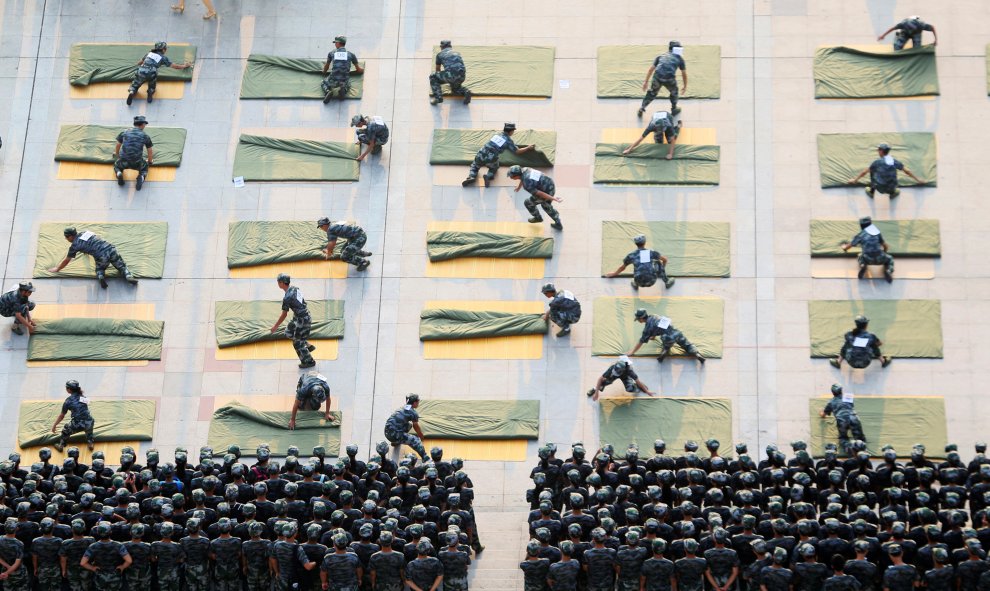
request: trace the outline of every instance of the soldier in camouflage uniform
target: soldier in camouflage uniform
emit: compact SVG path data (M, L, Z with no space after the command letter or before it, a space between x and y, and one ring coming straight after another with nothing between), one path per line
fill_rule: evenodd
M426 539L421 539L416 545L417 558L406 564L406 582L413 591L436 591L440 589L444 575L444 567L439 559L430 555L434 552L431 542Z
M650 396L655 395L638 377L632 366L632 362L627 355L621 355L617 361L610 366L606 370L598 379L595 387L586 392L587 396L597 401L604 388L617 380L622 382L626 391L630 393L634 393L641 391Z
M431 90L430 104L435 105L443 102L441 84L449 84L451 95L463 95L463 104L470 104L472 96L471 91L463 85L466 75L466 68L462 56L452 49L452 43L448 40L441 40L440 45L440 50L435 58L435 72L430 74L429 79Z
M326 378L317 372L311 371L304 374L300 377L297 383L295 400L292 408L288 426L289 430L295 430L296 416L299 409L310 411L318 411L325 402L324 418L328 421L332 420L331 409L330 388Z
M52 273L58 273L80 253L87 254L93 257L96 270L96 276L102 288L106 289L108 285L106 281L106 270L111 265L132 285L138 283L117 251L116 247L90 231L84 231L80 234L74 227L64 228L64 236L70 244L67 256L56 266L47 270Z
M270 561L274 575L274 591L291 591L293 583L297 580L298 555L297 551L298 545L295 540L297 529L296 521L283 522L281 528L281 538L273 543ZM276 523L276 528L280 527Z
M900 544L892 543L887 545L886 550L892 564L884 571L882 579L884 591L912 591L917 585L919 578L916 568L912 565L903 563L903 550Z
M912 48L917 48L922 46L922 33L925 31L932 31L934 38L933 45L937 45L937 34L934 26L923 21L920 16L912 15L896 24L879 36L876 40L881 41L890 33L896 31L893 48L898 51L903 49L909 40L912 42Z
M839 368L843 359L853 368L863 369L869 366L873 359L880 359L882 368L887 367L893 360L889 357L883 356L880 348L883 344L881 340L868 330L869 319L862 315L857 315L854 320L855 329L844 334L844 342L837 357L829 361L834 368Z
M607 535L606 531L600 527L592 530L591 535L593 546L585 551L583 557L583 569L587 576L587 591L612 591L614 586L616 550L605 546Z
M161 540L151 543L151 557L156 566L156 577L160 591L178 591L180 584L181 565L185 555L181 545L173 542L173 536L180 532L174 524L170 522L161 523L159 533Z
M508 122L503 125L503 131L492 136L477 153L470 167L468 177L462 182L462 186L467 186L475 183L480 167L487 166L488 171L484 176L485 186L488 187L495 176L500 165L499 160L500 154L507 149L513 154L520 155L536 149L535 145L518 147L511 138L516 129L516 124Z
M35 303L28 299L35 290L31 282L23 282L18 285L18 288L4 293L0 296L0 316L7 317L14 317L12 332L18 335L23 335L23 326L27 326L29 334L33 334L36 326L29 313L35 308Z
M631 530L626 533L626 545L620 546L616 553L616 563L618 567L617 582L616 591L639 591L641 584L641 568L648 555L648 549L641 545L639 533L635 530Z
M150 137L144 130L148 123L146 117L140 115L133 118L133 127L118 134L114 154L115 161L113 166L118 185L124 186L123 170L128 169L137 170L138 174L136 182L136 189L141 190L146 179L148 171L154 160L153 143ZM145 160L143 154L146 148L148 156Z
M189 535L180 539L179 543L184 553L184 591L207 591L209 584L209 564L210 540L200 533L201 523L198 518L188 519L186 529Z
M80 564L82 558L89 546L95 542L94 538L84 535L88 529L85 522L81 519L74 519L71 523L72 538L64 541L60 546L59 555L63 572L68 583L69 591L88 591L91 575L89 571L82 568Z
M347 551L348 543L348 536L342 532L333 536L334 552L326 554L320 567L320 573L323 589L333 591L358 591L363 575L360 560L356 554Z
M403 591L405 584L405 560L402 553L393 551L394 538L391 531L381 531L379 538L380 551L372 555L369 561L369 567L373 591Z
M692 538L685 538L682 545L685 556L674 562L678 591L703 591L706 572L708 568L707 561L703 558L695 556L699 546L698 541Z
M422 441L424 436L419 425L419 415L416 409L419 405L420 400L418 394L408 394L406 398L406 405L396 411L387 419L384 432L386 438L394 447L404 444L410 447L420 454L421 458L426 461L428 456ZM415 430L416 436L409 433L410 429Z
M328 551L328 547L318 542L323 532L323 526L319 523L310 523L306 529L306 543L300 544L297 549L297 555L299 562L303 567L304 571L300 572L299 587L300 591L318 591L321 587L319 568Z
M581 316L581 308L580 303L575 297L573 293L566 290L558 291L552 283L546 283L540 291L550 300L548 311L543 316L544 321L551 321L561 328L556 337L562 337L570 334L570 325L579 321Z
M663 556L668 546L663 538L654 538L651 543L652 557L646 560L641 567L641 575L640 579L642 591L670 591L675 577L675 564Z
M816 561L816 547L811 543L801 543L796 549L798 555L802 556L803 562L797 562L793 565L794 577L794 591L821 591L824 582L829 576L829 566Z
M553 206L553 202L562 202L562 198L555 197L555 184L552 178L535 169L514 165L509 168L507 176L518 181L515 192L524 189L530 196L524 200L524 206L531 216L527 222L532 223L541 223L543 219L538 209L540 206L553 221L551 227L558 230L563 229L559 213Z
M93 574L93 586L101 591L120 591L122 581L122 572L130 566L132 560L123 544L110 539L112 528L110 522L100 521L95 528L97 539L85 552L80 565Z
M849 431L852 430L853 440L866 441L860 420L854 408L854 400L852 396L844 396L842 386L838 384L832 384L831 389L833 397L820 412L821 419L831 415L835 416L840 448L851 456L853 452L850 446Z
M128 90L126 104L130 106L136 93L144 83L148 83L147 102L152 103L157 84L158 70L162 67L168 67L178 70L193 68L191 64L187 62L183 64L174 64L165 54L168 48L167 42L156 42L152 51L137 63L138 68L134 78Z
M648 71L643 84L643 89L646 93L637 114L641 118L649 104L657 97L661 87L666 88L669 92L669 96L671 104L671 113L676 116L681 110L677 105L680 92L686 92L688 85L688 79L686 71L686 64L682 56L683 48L679 41L670 41L668 45L668 52L657 57ZM681 69L682 79L682 86L679 91L676 81L676 71Z
M822 587L822 591L861 591L861 586L858 580L850 575L844 573L846 558L841 554L836 554L832 556L830 563L832 570L832 574L824 583ZM948 588L937 591L949 591Z
M956 588L956 582L955 569L950 563L950 558L946 549L941 547L937 547L932 550L933 568L925 572L923 576L924 587L929 591L954 591ZM859 591L857 590L825 590L828 591ZM982 574L980 584L982 588Z
M93 451L95 443L94 434L95 421L89 410L89 399L85 396L77 380L68 380L65 385L66 391L69 395L63 402L61 412L53 424L51 432L56 433L57 426L65 417L66 413L71 413L71 420L63 427L59 440L52 445L60 452L64 449L69 439L74 433L85 432L89 450Z
M898 160L889 155L891 148L888 143L882 143L877 146L878 158L871 163L869 167L860 172L857 176L850 179L849 184L857 184L862 177L870 173L870 184L864 189L868 197L872 199L877 191L883 194L887 194L892 198L896 198L900 193L898 186L898 170L902 170L920 185L925 184Z
M572 558L575 551L575 546L573 542L568 539L560 543L561 559L557 562L550 565L547 576L548 581L554 591L577 591L579 578L581 571L581 566L578 560Z
M150 591L152 582L151 557L151 545L143 541L146 529L142 523L135 523L129 527L131 540L123 544L132 559L131 565L124 573L124 579L127 589L137 591Z
M737 551L726 546L729 541L728 532L720 527L715 527L712 532L711 537L714 547L707 550L703 554L708 566L705 576L714 589L723 589L728 590L736 588L736 582L739 576L740 562Z
M316 348L307 342L311 331L312 319L305 301L298 287L290 286L291 277L284 273L277 276L278 287L284 291L284 296L282 302L282 313L270 332L275 333L286 317L290 309L293 313L293 318L285 328L285 337L293 340L293 346L300 361L299 367L304 369L317 365L310 352Z
M859 270L858 278L863 279L867 271L867 265L884 265L884 278L888 283L892 282L892 275L894 271L894 259L888 252L888 245L885 241L879 229L874 225L871 217L867 216L859 219L861 231L849 241L841 244L842 251L848 251L851 247L861 246L861 252L858 257Z
M31 546L31 550L33 558L34 576L37 582L36 586L39 591L60 591L62 583L62 576L59 555L62 539L53 536L55 521L47 516L40 523L40 531L43 536L33 539Z
M547 582L547 578L549 571L550 563L549 559L540 557L541 543L537 540L533 539L528 542L526 549L527 556L525 560L521 562L519 566L524 574L524 591L547 591L548 587Z
M218 529L220 536L210 542L210 551L209 556L213 564L214 591L241 591L240 570L242 541L238 538L232 537L233 521L228 518L221 518L218 522Z
M651 340L659 338L661 342L662 350L656 361L662 362L675 344L681 347L686 354L693 356L704 366L705 359L697 349L680 331L675 328L669 318L661 316L648 314L645 309L640 308L635 311L635 321L645 324L643 332L637 344L627 355L631 357L645 344Z
M784 566L788 560L788 553L786 549L780 545L773 549L772 561L772 565L764 567L760 574L760 587L762 591L791 591L793 579L793 572Z
M4 535L0 540L0 566L5 569L2 573L7 577L2 580L4 591L28 591L30 587L30 581L27 567L24 563L25 555L24 543L16 538L18 523L15 518L8 518L4 525Z
M674 156L674 148L677 138L682 127L682 121L674 123L669 113L665 111L659 111L654 113L649 124L642 133L641 137L623 151L623 155L627 155L633 151L650 133L654 133L654 140L656 144L661 144L665 142L668 144L668 152L665 158L668 160L672 160Z
M437 557L443 565L443 591L468 591L468 567L471 563L471 555L458 545L460 535L456 532L449 531L445 534L447 547L438 552Z
M265 524L259 521L253 521L248 527L250 539L242 544L242 553L247 591L269 591L271 584L271 572L269 561L271 554L272 544L269 540L261 539L262 535L265 531Z
M327 260L332 258L334 249L339 239L344 238L346 242L340 254L340 260L356 266L358 271L365 271L371 263L363 257L371 256L372 252L364 251L363 247L367 241L367 235L363 228L346 221L332 221L326 216L317 221L318 227L327 233L327 244L324 249Z
M345 99L350 89L349 78L351 74L351 64L354 68L354 74L363 74L364 70L360 65L356 55L344 48L348 39L344 36L337 36L334 40L335 49L328 54L323 70L324 79L321 84L325 96L323 101L326 105L334 96L340 100Z
M367 146L357 159L358 162L362 161L369 153L376 155L382 152L382 146L388 142L389 136L389 129L381 116L367 116L359 114L352 117L350 126L356 128L356 138L359 144Z
M658 279L664 283L665 288L669 289L674 285L676 280L667 276L666 267L668 260L657 251L646 248L647 241L646 236L641 234L634 237L633 241L637 248L626 256L620 266L614 271L605 275L608 279L619 276L628 265L633 265L633 279L631 283L633 289L637 290L641 287L649 287L655 284Z

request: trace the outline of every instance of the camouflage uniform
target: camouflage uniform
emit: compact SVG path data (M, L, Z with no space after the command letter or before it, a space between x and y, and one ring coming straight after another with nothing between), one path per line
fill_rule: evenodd
M218 538L210 542L210 549L216 557L214 561L214 591L241 591L240 573L241 574L240 562L242 542L239 538L231 537L229 538Z
M639 591L640 583L641 568L645 560L649 553L645 547L624 545L619 548L616 553L616 562L620 567L620 572L617 578L617 583L616 587L617 591Z
M36 586L39 591L60 591L62 583L61 568L59 558L59 552L62 540L56 537L39 537L32 540L31 551L38 562L38 570L36 578Z
M650 122L643 132L641 137L644 138L651 133L653 133L655 143L660 144L665 143L669 144L678 137L680 129L680 125L675 125L669 114L665 110L654 114Z
M116 247L102 239L92 232L83 230L77 233L76 237L71 243L66 256L70 259L74 259L78 253L88 254L94 258L97 279L101 280L105 278L107 268L111 265L118 271L121 276L129 279L133 277L126 264L117 251Z
M272 555L276 560L278 564L278 574L275 578L274 583L274 587L275 591L290 591L292 588L292 583L297 580L296 574L296 570L298 562L297 555L297 548L298 544L285 541L275 541L272 547Z
M545 558L540 558L533 561L529 560L525 560L520 563L520 568L524 574L524 584L523 591L548 591L547 581L550 565L549 559ZM609 591L612 591L610 586Z
M247 591L269 591L271 584L271 578L268 564L268 560L271 554L272 542L262 539L260 540L250 540L242 544L242 554L245 560L247 567L246 581L247 585Z
M152 51L147 54L142 63L138 68L134 78L128 90L128 94L136 94L139 89L144 83L148 83L148 96L153 95L156 91L158 71L160 67L171 67L172 61L162 53Z
M842 574L844 575L833 575L825 580L822 587L822 591L861 591L861 586L858 580L853 576Z
M846 360L851 367L859 369L867 368L873 359L881 358L880 341L875 335L864 329L860 331L849 331L844 334L844 343L840 350L839 356ZM856 345L858 340L866 345L860 346ZM864 341L859 339L867 339Z
M645 110L650 103L656 98L661 88L666 88L669 92L672 111L677 112L677 104L679 97L679 92L675 77L678 69L686 71L686 64L681 56L670 51L655 58L653 65L654 71L649 89L643 99L641 109Z
M931 569L925 572L923 576L924 585L928 591L955 591L955 574L954 569L951 565L947 565L943 568L937 569Z
M828 566L824 564L816 562L800 562L793 565L794 579L794 591L822 591L822 587L825 580L830 576L831 572Z
M677 560L674 562L678 591L704 591L705 585L705 579L704 574L707 569L707 561L703 558L698 557L692 558L685 557Z
M852 246L861 246L861 252L858 257L858 262L861 267L867 265L884 265L886 274L893 274L894 270L894 260L892 256L883 249L885 242L878 229L875 233L869 232L870 228L875 228L875 226L870 226L861 230L849 243Z
M716 582L720 586L724 585L732 574L732 569L740 567L740 561L737 552L730 548L719 548L715 547L704 552L704 557L707 562L709 569ZM737 585L733 583L733 589Z
M666 328L661 328L661 317L657 315L649 315L646 320L642 335L640 338L640 343L645 344L649 342L652 337L657 337L661 342L663 350L661 357L667 354L675 344L681 347L687 355L691 355L695 356L699 355L699 351L681 332L674 327L672 323L668 324Z
M344 262L358 266L366 261L362 257L362 250L367 241L367 234L362 228L354 224L344 221L336 221L327 227L327 237L328 243L341 238L347 240L341 251L340 259Z
M25 316L35 308L35 303L30 301L29 297L25 297L20 294L18 288L0 295L0 316L7 317L13 317L17 312ZM24 330L20 328L20 321L15 318L14 323L14 330L18 335Z
M15 538L4 537L0 537L0 559L2 559L7 563L12 565L16 560L21 559L22 563L18 569L12 573L2 582L4 591L28 591L30 583L26 556L23 542Z
M319 410L329 396L330 387L325 377L317 372L307 372L300 377L297 383L296 394L296 400L300 402L300 408L304 410ZM313 386L321 386L322 389L313 390Z
M128 590L135 591L150 591L152 582L151 558L151 545L142 541L137 542L130 541L122 543L132 559L131 565L124 571L123 576L125 582Z
M198 537L187 536L181 539L179 543L185 553L184 584L183 591L207 591L209 584L209 560L210 542L208 538L202 536Z
M503 151L508 150L512 153L516 153L519 149L507 132L502 131L494 134L477 153L473 161L470 166L468 178L473 179L477 178L479 170L482 166L487 166L488 172L483 176L489 181L493 179L500 166L499 159L500 155Z
M369 561L369 568L375 572L376 579L376 583L374 591L402 591L404 586L402 582L402 575L405 565L405 560L402 553L394 551L390 553L378 552L372 555Z
M429 79L432 94L438 101L442 101L443 97L441 88L441 84L449 84L451 95L469 95L470 91L463 85L466 75L466 69L461 55L449 47L441 49L435 58L435 64L442 67L441 71L430 74Z
M350 75L351 65L358 66L358 60L356 55L346 49L346 47L335 48L335 49L329 53L327 59L331 64L327 77L322 81L321 85L324 93L335 97L342 100L346 97L350 89Z
M597 548L593 547L585 551L583 558L584 563L587 567L587 579L588 591L612 591L614 584L614 567L616 555L616 550L609 548Z
M418 412L409 405L405 406L397 410L387 419L384 432L386 438L389 442L404 444L415 450L424 460L428 458L427 453L419 437L409 432L412 428L412 422L418 422L419 418Z
M180 566L185 554L181 545L173 542L168 543L160 541L151 543L151 551L156 564L156 578L158 582L159 591L178 591L180 587Z
M850 443L849 434L850 429L853 434L853 439L864 441L866 440L859 417L854 409L854 402L851 400L847 401L843 400L843 396L833 396L833 399L824 407L823 411L826 416L831 415L835 416L838 433L840 448L848 453Z
M471 559L469 554L462 550L451 551L449 547L441 549L438 553L437 556L443 566L444 579L441 587L438 591L468 591L468 567L471 563Z
M153 147L153 143L149 135L137 127L133 127L118 134L116 141L122 144L118 158L114 163L114 171L121 174L126 169L137 170L142 177L146 177L149 169L148 161L144 157L144 149Z
M581 317L581 305L572 292L565 290L558 290L553 298L549 301L549 319L562 330L566 331L570 329L570 325L579 321Z
M359 591L359 581L357 575L357 570L360 566L360 560L357 555L350 552L339 554L329 551L324 558L320 570L327 573L331 591Z
M65 557L67 562L66 579L68 582L68 587L70 591L88 591L91 577L91 573L80 566L80 562L86 550L95 540L91 537L84 537L78 540L74 539L65 540L61 545L59 551L60 558Z
M897 171L905 169L903 163L888 154L873 161L869 166L870 178L869 191L878 191L883 194L892 195L897 191L898 185L898 176Z
M907 564L903 564L888 567L883 575L883 587L889 589L889 591L912 591L918 579L918 573L914 566Z
M637 384L638 376L630 363L625 363L622 371L616 371L616 363L609 367L602 375L604 379L603 387L609 385L619 379L623 384L626 391L632 393L639 391Z
M64 448L72 435L79 432L85 432L86 436L86 440L88 444L94 444L94 431L95 422L88 408L89 399L79 393L73 393L64 400L61 413L71 413L71 420L64 424L61 433L59 440L58 445Z
M638 249L627 255L623 260L623 265L633 265L633 282L636 288L643 287L649 287L655 284L658 278L666 285L670 282L665 268L661 261L661 254L657 251L644 248Z
M521 178L523 190L527 191L530 195L523 203L533 220L542 221L542 217L538 209L540 206L557 225L562 225L559 213L555 208L552 201L535 197L536 191L541 191L551 196L555 196L555 184L552 178L538 171L524 166Z
M858 580L861 586L861 591L876 591L878 588L877 582L878 570L877 566L867 560L857 560L847 561L844 572Z
M767 588L767 591L790 591L793 580L793 573L790 569L784 568L777 569L767 566L761 571L760 578L761 584Z
M665 558L658 558L654 557L645 561L641 568L641 574L645 579L645 591L670 591L671 587L670 579L675 573L674 563Z
M356 130L356 136L359 143L367 145L373 139L375 142L375 146L372 151L373 155L381 152L383 145L387 144L389 137L389 129L381 116L369 116L367 126Z
M406 577L422 589L429 590L438 576L444 575L444 567L438 558L428 556L424 558L418 558L406 564Z
M282 311L292 311L293 317L286 327L285 332L286 338L291 339L300 363L306 365L314 363L309 347L308 339L311 331L312 319L304 298L297 286L290 286L286 291L282 303Z
M122 576L116 568L124 563L123 557L127 555L127 550L121 543L110 540L101 540L90 545L84 553L84 557L89 559L89 563L98 569L93 575L93 586L100 591L117 591L121 590Z
M907 18L898 23L895 27L896 31L893 44L894 50L900 50L904 48L909 39L912 43L912 47L915 48L922 46L922 31L934 31L933 27L919 18Z

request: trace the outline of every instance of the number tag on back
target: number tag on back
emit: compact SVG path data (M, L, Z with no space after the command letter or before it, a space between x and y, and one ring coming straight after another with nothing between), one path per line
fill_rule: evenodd
M660 329L665 329L669 328L671 324L671 320L667 317L663 316L659 319L658 325Z
M651 251L644 249L639 251L639 263L647 263L651 262Z
M855 395L853 393L847 392L844 391L842 397L842 401L846 403L850 403L850 404L854 403L854 399Z
M499 147L501 147L506 143L506 138L499 134L495 134L497 135L493 135L490 141Z
M885 155L883 159L885 164L889 166L893 166L894 164L894 158L889 155Z
M334 53L334 61L348 61L349 59L347 51L338 51Z
M378 116L372 116L370 121L374 124L380 125L384 125L384 121L382 117Z
M540 171L535 170L531 170L529 173L529 177L531 181L537 182L541 179L543 175Z
M85 231L78 237L82 241L87 241L96 235L93 232L89 231Z
M163 57L163 56L159 54L154 52L149 52L151 53L147 54L146 59L149 59L156 63L162 62L161 61Z
M876 225L872 224L863 229L866 233L872 236L876 236L881 233L879 229Z
M869 339L865 337L858 337L854 339L853 344L854 347L861 348L867 347L869 343Z

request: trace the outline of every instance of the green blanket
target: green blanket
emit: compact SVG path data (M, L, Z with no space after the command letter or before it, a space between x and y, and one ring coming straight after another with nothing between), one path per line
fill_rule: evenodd
M322 142L298 139L279 139L271 137L241 134L236 150L233 168L233 177L243 177L247 181L359 181L360 163L356 161L360 150L356 144L339 142Z
M844 333L854 328L853 318L861 313L870 319L869 330L883 342L881 349L885 356L905 358L943 358L943 348L940 300L815 300L809 302L809 316L811 347L811 357L822 358L836 356L842 346Z
M448 129L435 129L430 156L430 164L439 165L468 165L472 163L477 153L498 130ZM508 151L503 152L500 157L500 164L504 167L515 165L543 168L553 166L555 159L556 133L552 131L518 130L512 136L512 140L519 146L535 144L537 149L518 156Z
M464 84L474 95L542 97L551 97L554 84L554 68L555 48L551 46L528 46L516 45L494 46L471 46L457 45L452 48L462 56L466 69L466 79ZM439 51L439 45L433 48L434 57Z
M906 49L895 52L876 52L841 46L818 48L814 61L815 98L859 98L904 97L939 95L939 89L934 45L927 45L919 48Z
M597 98L641 98L646 94L642 87L648 70L656 57L668 51L666 47L658 45L625 45L621 46L602 46L598 48L596 65L597 69ZM684 47L683 57L686 62L689 82L687 92L679 94L681 99L716 99L720 98L721 50L719 45L694 45ZM669 92L662 88L659 97L666 98ZM682 85L679 72L677 79L679 89Z
M651 314L659 314L670 318L673 326L680 331L707 358L721 358L723 346L723 300L714 298L625 298L599 297L594 300L592 355L608 356L625 354L639 342L644 324L635 321L634 313L637 308L644 308ZM637 356L657 356L661 350L658 341L650 341L639 349ZM683 353L676 345L672 351L675 355Z
M733 420L731 402L726 398L614 398L604 397L600 400L599 429L599 438L602 445L609 443L622 450L631 442L647 449L658 438L672 443L692 440L700 442L712 438L725 442L732 440Z
M900 257L941 257L939 220L910 220L904 221L888 220L875 222L888 246L890 254ZM858 222L849 220L810 220L811 257L852 257L859 254L860 248L855 246L845 253L840 247L840 243L850 241L860 230Z
M288 430L288 424L291 414L290 410L285 412L259 411L235 402L215 410L210 423L207 444L216 449L225 449L231 445L237 445L243 450L255 450L260 444L269 444L273 456L285 456L289 447L294 445L306 453L318 446L324 447L327 456L339 456L341 412L332 411L330 421L325 420L323 411L301 411L297 413L295 430Z
M431 262L435 262L467 257L522 258L552 258L554 242L553 237L534 237L486 232L430 231L427 235L427 251Z
M852 186L850 180L869 167L877 157L877 145L884 142L892 146L891 154L913 173L924 181L924 186L936 186L937 176L937 145L935 134L924 132L904 132L898 133L821 134L817 136L821 187L826 188ZM902 172L898 176L898 185L903 186L918 186L917 182ZM868 172L857 184L866 187L870 180Z
M472 311L452 309L426 309L421 312L420 329L420 341L439 340L450 340L489 337L499 337L544 334L548 331L547 324L542 318L542 314L486 311Z
M158 321L106 319L92 318L66 318L57 320L37 320L37 329L30 339L28 347L27 361L112 361L135 360L161 360L164 326L164 322Z
M666 270L669 276L686 277L730 277L730 237L729 224L720 222L646 222L602 221L602 258L601 275L614 271L622 262L626 255L635 250L634 237L641 234L647 236L647 247L658 251L668 259ZM624 278L632 276L634 266L630 265L623 273Z
M138 278L161 278L163 274L168 227L167 222L109 223L56 222L40 224L37 252L33 274L33 278L68 277L80 277L91 278L95 276L94 260L91 256L79 254L58 274L49 273L47 269L56 266L67 254L69 245L62 231L69 226L76 227L78 232L91 231L115 246L118 252L127 264L130 271ZM107 270L107 276L115 277L120 275L111 265Z
M70 47L69 80L71 85L82 86L102 82L131 82L136 74L138 64L154 47L154 43L140 44L118 44L78 43ZM174 64L195 63L197 52L196 46L170 46L166 55ZM193 69L178 70L168 67L161 67L158 73L158 81L191 81Z
M418 410L420 417L419 423L426 438L481 440L494 439L537 439L539 435L540 402L535 400L440 400L430 399L421 401Z
M152 441L155 423L156 407L155 400L93 400L88 404L95 422L94 437L96 442L117 441ZM60 413L62 406L62 401L27 401L21 402L18 420L18 445L22 448L54 444L60 436L51 432L52 425ZM85 432L80 432L70 436L69 443L85 442ZM64 425L69 422L70 417L66 416Z
M55 160L60 161L111 164L116 160L114 154L117 136L128 128L123 126L82 125L62 125L56 147ZM153 142L154 166L165 166L178 167L181 163L186 135L186 130L181 128L157 127L150 125L144 129Z
M282 311L281 301L217 301L215 309L215 331L218 347L223 348L250 343L285 339L284 330L292 316L291 311L281 329L274 333L270 333L270 328L278 318ZM344 335L344 302L340 300L306 300L307 306L312 318L312 326L309 339L341 339Z
M240 94L240 99L323 99L325 94L322 90L321 83L325 77L322 72L325 61L321 60L289 58L262 54L251 54L248 58L247 65L243 76ZM362 97L363 89L363 75L357 74L352 70L350 76L350 88L347 95L347 99L358 99ZM365 62L358 62L363 69Z
M230 223L228 233L228 251L227 258L228 268L248 267L273 263L277 263L325 259L324 248L327 243L327 234L315 226L315 222L291 221L245 221ZM338 256L346 242L345 238L337 241L333 254Z
M948 440L944 398L938 397L877 396L854 396L856 412L861 421L871 455L882 456L882 448L888 444L893 446L899 456L906 457L915 443L925 444L928 457L944 457L944 446ZM838 435L834 417L819 418L819 413L832 397L809 399L810 442L811 451L816 457L823 453L826 442L838 443Z
M694 185L717 186L719 182L719 146L697 145L676 145L673 160L665 160L668 146L644 142L628 155L623 157L622 151L629 145L596 143L593 182L597 184L638 185Z

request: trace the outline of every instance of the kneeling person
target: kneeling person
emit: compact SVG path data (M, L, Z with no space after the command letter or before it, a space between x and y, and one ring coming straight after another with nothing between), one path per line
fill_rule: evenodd
M674 285L676 280L668 277L666 273L667 258L661 255L658 251L646 249L646 235L637 235L633 240L637 248L625 257L621 265L614 272L604 275L609 278L614 278L621 274L627 266L633 265L633 279L631 283L632 287L637 290L641 287L649 287L655 284L658 278L663 281L665 288L669 289Z
M325 78L321 84L325 96L323 100L324 104L328 103L332 98L345 99L350 89L349 79L352 63L356 74L363 74L364 70L359 64L357 56L345 48L347 40L345 36L337 36L334 40L334 49L328 55L322 72Z
M631 357L645 344L651 340L660 339L662 350L656 361L662 362L675 344L680 346L686 354L694 357L704 366L705 360L696 347L678 330L672 324L670 318L657 315L650 315L644 308L640 308L635 311L635 321L645 324L642 335L636 345L627 355Z
M318 411L325 403L324 419L331 421L331 410L330 387L324 376L315 371L306 373L300 377L297 383L296 394L288 427L291 431L295 428L297 411L301 410Z
M863 279L867 271L867 265L884 265L884 279L889 283L893 281L894 259L888 252L888 245L885 241L879 229L874 225L871 217L867 216L859 219L861 231L848 242L841 245L844 252L855 246L861 246L861 252L858 258L859 267L858 278Z
M55 267L47 270L52 273L59 273L79 253L88 254L94 258L96 270L96 276L102 288L106 289L108 285L106 281L106 270L111 264L130 284L137 284L137 280L129 270L117 251L115 246L102 239L91 231L84 231L80 233L73 227L69 227L64 230L64 238L71 243L66 257Z
M126 103L129 107L132 103L133 99L140 87L147 82L148 86L147 97L147 102L152 103L157 84L158 70L162 67L168 67L178 70L184 70L192 67L191 63L175 64L165 55L168 49L168 44L164 41L156 43L152 51L139 61L137 70L134 79L129 88Z
M317 221L318 228L326 232L328 243L324 249L327 260L331 258L338 239L342 238L346 240L340 256L340 260L356 266L358 271L365 271L371 263L362 257L371 256L371 252L361 250L367 241L367 235L363 228L345 221L330 222L329 218L325 217Z
M551 299L548 310L543 316L544 321L551 321L560 327L557 337L568 336L571 330L570 325L579 321L581 316L581 306L572 293L566 290L558 291L552 283L547 283L541 289L544 296Z
M29 334L33 334L36 327L35 323L31 317L30 313L37 305L29 299L31 295L35 290L31 281L20 283L16 289L3 293L0 297L0 316L15 318L11 329L14 334L23 335L23 327L27 326Z
M633 393L640 391L650 396L654 396L654 392L650 391L646 385L640 381L632 366L632 362L627 355L621 355L619 359L606 370L598 379L596 386L587 392L587 396L591 397L594 401L598 400L605 387L617 380L621 381L625 388L626 392Z
M481 166L487 166L488 170L484 177L486 188L494 178L500 165L499 160L501 153L506 150L518 155L526 153L535 149L535 145L531 145L520 147L515 144L511 138L516 129L516 124L508 122L503 125L503 131L492 136L477 153L470 167L468 177L462 182L462 186L467 186L475 183Z
M890 364L893 359L883 356L881 350L882 342L877 336L867 330L869 321L865 316L860 315L855 317L855 329L844 334L844 343L837 357L829 361L834 368L840 368L841 361L845 360L852 368L862 369L868 367L873 359L879 359L883 368Z
M152 140L144 130L148 123L146 117L140 115L133 118L134 127L119 133L116 139L117 143L114 152L115 161L113 166L118 185L124 186L123 170L130 169L138 171L138 176L136 182L136 189L141 190L146 179L149 167L153 164L154 157ZM143 155L145 147L147 151L147 159L144 159Z
M902 170L919 184L925 183L916 176L899 161L889 155L891 148L888 143L882 143L877 146L878 158L871 163L869 167L861 172L849 182L855 184L868 173L870 174L870 184L865 189L866 195L872 199L877 191L883 194L888 194L890 198L897 198L900 193L898 186L898 170Z
M431 90L430 104L434 105L443 102L441 84L449 84L452 95L463 95L463 101L465 105L471 102L472 95L470 90L463 85L466 75L466 68L462 56L452 49L452 43L448 40L441 40L440 45L441 50L435 57L436 72L430 74L429 79Z
M525 207L532 217L528 221L532 223L540 223L543 219L539 211L538 206L543 208L546 213L555 222L550 226L558 230L563 229L559 214L553 206L553 202L562 202L561 198L555 197L555 185L553 179L537 170L514 165L509 170L507 176L519 181L514 192L518 192L521 188L526 190L531 195L524 202Z
M627 155L635 149L650 133L654 134L654 143L661 144L666 141L668 145L667 161L673 159L674 147L682 125L680 121L675 125L669 113L665 111L659 111L654 114L650 122L639 139L623 151L623 155Z
M369 153L378 155L382 150L382 146L388 142L389 136L389 130L382 117L378 116L367 116L358 114L353 117L350 123L351 127L356 127L356 134L358 143L362 145L367 146L357 159L360 163Z

